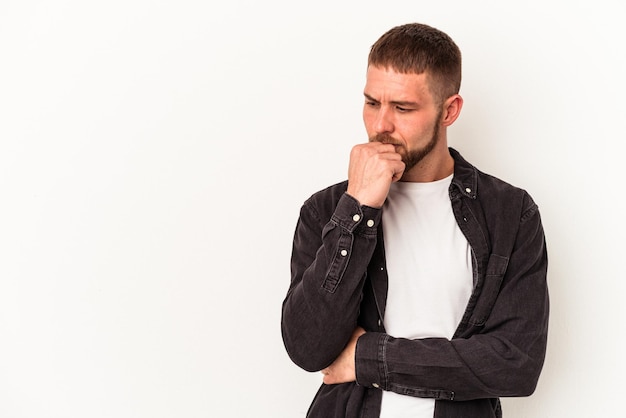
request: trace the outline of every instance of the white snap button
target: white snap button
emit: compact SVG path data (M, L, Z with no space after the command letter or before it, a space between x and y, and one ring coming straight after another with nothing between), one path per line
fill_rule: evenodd
M340 254L345 257L345 255L346 257L348 253L347 250L343 249L345 250L341 250Z
M353 221L356 222L358 222L360 220L360 216L359 214L355 214L353 217Z
M374 225L374 221L372 220L368 220L367 222L367 226L369 227L373 227Z
M371 385L375 388L379 388L379 385L376 383L374 383Z
M467 193L471 193L472 190L470 188L466 188L465 190Z

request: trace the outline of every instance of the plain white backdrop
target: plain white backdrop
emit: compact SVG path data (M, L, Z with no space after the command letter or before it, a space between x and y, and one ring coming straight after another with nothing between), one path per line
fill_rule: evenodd
M626 367L621 339L625 329L624 221L625 205L620 154L624 138L624 9L619 1L435 2L416 1L292 2L286 0L210 2L197 0L27 1L0 0L0 417L9 418L303 417L321 379L319 374L303 372L287 359L280 336L280 306L288 285L291 241L300 204L313 192L346 177L348 151L354 143L366 141L360 113L368 47L389 27L413 21L428 23L450 33L464 53L463 114L449 132L450 143L479 168L528 190L541 207L549 248L552 309L548 356L536 393L530 398L503 400L506 418L540 418L620 416Z

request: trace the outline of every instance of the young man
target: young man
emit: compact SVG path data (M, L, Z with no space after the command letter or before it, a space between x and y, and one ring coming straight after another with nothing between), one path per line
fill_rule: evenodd
M535 389L545 357L548 319L547 256L544 235L537 206L526 192L478 170L447 145L447 129L458 117L464 100L458 95L461 77L461 54L455 43L443 32L424 24L409 24L392 28L372 46L368 61L363 118L370 141L352 148L347 181L315 193L302 206L293 241L291 284L283 304L282 331L286 349L294 363L308 371L322 371L323 382L309 409L307 417L413 417L501 418L500 396L529 396Z

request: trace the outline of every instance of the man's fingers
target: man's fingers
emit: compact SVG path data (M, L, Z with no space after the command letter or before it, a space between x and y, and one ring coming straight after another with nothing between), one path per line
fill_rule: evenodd
M361 157L368 158L373 155L378 154L397 154L396 149L394 145L375 142L360 144L355 145L352 149L353 159L354 157L358 158Z
M328 368L325 369L321 371L321 372L323 376L323 383L326 384L332 384L332 379L330 375L330 372Z
M347 193L364 205L375 207L381 207L385 200L389 191L390 183L397 181L402 177L405 167L401 156L394 145L375 142L358 144L353 147L351 152L348 173L348 186Z
M329 374L325 374L323 377L323 383L327 385L330 385L339 383L333 376Z

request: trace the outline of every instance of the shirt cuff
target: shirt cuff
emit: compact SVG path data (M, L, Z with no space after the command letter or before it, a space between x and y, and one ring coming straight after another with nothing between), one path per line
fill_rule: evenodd
M382 216L382 209L362 205L355 199L346 193L340 198L332 217L332 221L344 229L351 233L357 233L367 235L375 235L380 224Z
M360 336L357 342L355 356L355 363L356 383L362 386L386 390L388 385L385 372L385 346L389 338L388 334L372 332L368 332Z

